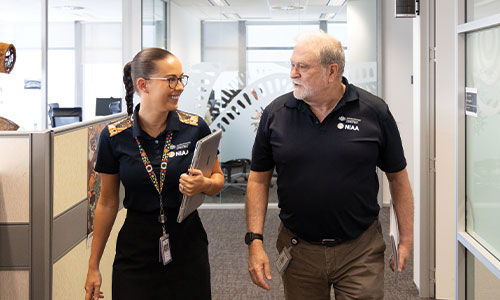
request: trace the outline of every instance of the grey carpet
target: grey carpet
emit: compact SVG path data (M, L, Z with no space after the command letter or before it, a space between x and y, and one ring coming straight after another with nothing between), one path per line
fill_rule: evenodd
M199 212L209 238L209 251L211 268L212 294L214 300L284 299L281 279L274 265L277 255L275 244L279 222L278 209L268 209L264 233L265 237L264 245L271 263L272 279L270 283L271 290L267 291L257 287L252 283L247 270L247 248L243 241L243 237L246 230L244 209L201 209ZM386 263L385 272L385 299L395 300L403 299L407 300L414 299L419 299L417 290L413 282L413 272L412 257L407 270L399 274L399 281L397 287L394 282L394 275ZM387 248L385 255L387 263L391 254L388 231L389 225L389 208L382 208L380 216Z

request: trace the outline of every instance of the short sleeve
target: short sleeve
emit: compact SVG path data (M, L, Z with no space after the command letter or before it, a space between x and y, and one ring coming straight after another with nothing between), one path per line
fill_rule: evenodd
M407 163L404 155L404 151L402 146L402 142L398 128L396 122L388 108L387 110L387 116L381 123L382 129L383 143L381 149L379 160L377 165L383 172L391 173L400 171L406 167Z
M203 118L199 117L198 119L199 124L199 128L200 132L199 133L199 138L197 139L201 139L203 138L211 133L210 129L206 122Z
M101 131L98 148L98 153L95 167L94 170L100 173L115 174L119 172L119 162L113 150L112 140L109 133L108 127L107 126Z
M261 172L267 171L273 168L275 164L272 152L272 148L270 142L269 126L270 124L269 113L267 109L263 113L260 120L253 147L252 151L251 170Z

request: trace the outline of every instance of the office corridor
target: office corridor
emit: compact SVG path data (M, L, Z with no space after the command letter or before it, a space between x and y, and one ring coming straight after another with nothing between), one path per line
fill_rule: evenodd
M268 209L264 234L265 240L264 244L271 263L272 279L270 283L271 291L266 291L257 287L251 282L247 269L247 247L242 240L246 230L244 209L200 209L199 213L208 234L212 284L212 295L214 300L239 300L260 299L265 300L284 299L281 279L274 265L277 255L275 244L279 222L278 209ZM413 268L411 257L409 268L400 274L398 285L394 284L394 276L386 263L385 271L385 300L399 300L420 299L415 285L412 280ZM388 232L389 224L389 208L382 208L380 218L387 247L385 254L387 263L391 254Z

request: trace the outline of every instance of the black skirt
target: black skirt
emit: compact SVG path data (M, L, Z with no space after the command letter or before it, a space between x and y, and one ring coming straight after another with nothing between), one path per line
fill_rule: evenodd
M124 224L119 233L116 248L116 254L113 266L112 285L112 300L131 300L146 299L185 300L193 299L200 300L211 299L210 278L210 269L208 257L208 243L207 236L200 219L197 210L180 224L176 222L177 211L167 211L167 224L166 229L170 236L171 253L173 261L165 266L159 262L159 239L162 234L162 228L158 220L159 213L140 213L129 210Z

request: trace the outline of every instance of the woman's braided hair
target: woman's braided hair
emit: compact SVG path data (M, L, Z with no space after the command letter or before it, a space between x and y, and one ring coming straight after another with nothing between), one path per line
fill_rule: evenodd
M133 111L133 96L135 91L137 91L137 78L148 78L152 74L156 73L156 61L167 58L174 55L170 52L160 48L149 48L141 51L134 57L132 61L127 63L124 67L123 72L123 81L126 92L125 98L127 106L127 111L128 115L132 115Z

